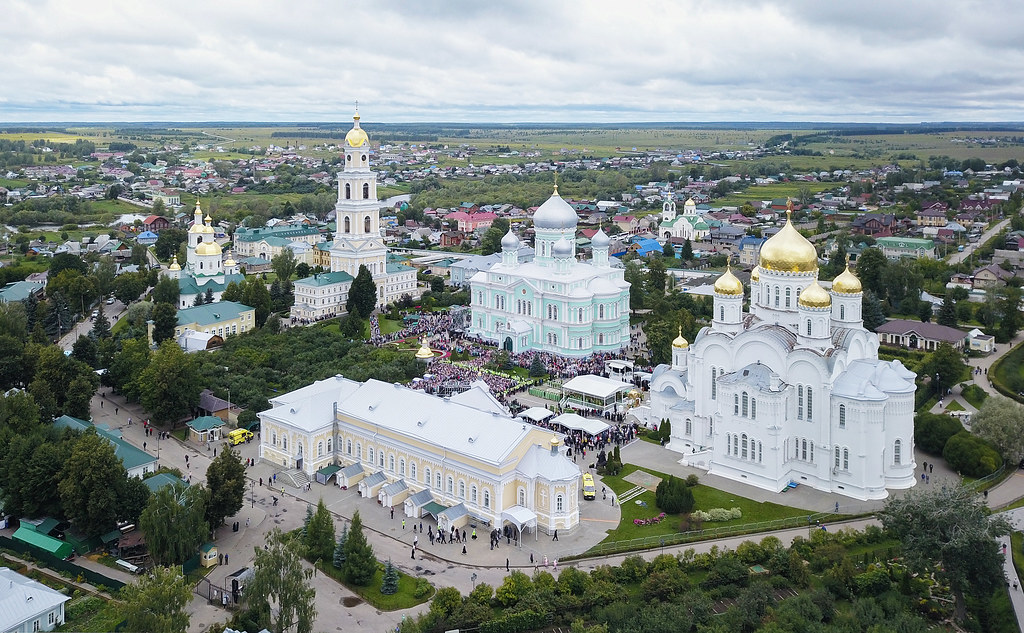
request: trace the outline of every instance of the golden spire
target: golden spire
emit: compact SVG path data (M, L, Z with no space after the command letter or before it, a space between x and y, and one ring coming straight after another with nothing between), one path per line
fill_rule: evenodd
M356 100L355 103L355 112L353 117L354 121L359 121L361 117L360 116L358 110L358 100Z
M558 187L558 180L557 175L558 173L556 169L554 172L554 182L553 195L555 196L559 196Z
M793 209L793 203L791 197L787 197L787 214L791 214L791 213Z

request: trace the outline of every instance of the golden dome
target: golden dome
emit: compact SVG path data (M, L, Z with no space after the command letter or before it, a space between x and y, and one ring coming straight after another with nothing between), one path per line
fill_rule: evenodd
M204 219L204 222L208 224L212 222L212 218L211 216L207 214Z
M782 272L812 272L818 269L818 262L816 248L796 230L791 221L791 209L787 214L787 221L783 229L766 241L762 246L760 252L759 265L767 269Z
M232 267L236 266L236 262L233 258L233 252L229 251L228 256L224 263L224 267Z
M202 242L196 247L196 255L220 255L222 252L220 245L215 242Z
M353 117L354 122L354 126L347 134L345 138L347 144L351 147L358 148L368 143L368 135L361 129L359 124L360 116L357 109Z
M731 295L743 295L744 291L743 286L739 279L731 272L731 268L727 265L727 271L720 277L716 281L714 285L714 291L716 294Z
M759 273L759 267L755 267L753 270L750 278L752 282L758 282L760 278Z
M169 267L169 270L174 271L179 271L182 269L181 268L175 255L172 259L172 262Z
M805 307L816 308L826 308L831 306L831 296L816 280L799 294L798 305Z
M679 331L679 335L673 340L672 345L673 348L681 349L685 349L689 346L688 342L681 334L681 325Z
M843 294L858 294L862 292L862 285L858 278L851 272L848 263L846 269L838 276L834 280L832 286L832 291Z

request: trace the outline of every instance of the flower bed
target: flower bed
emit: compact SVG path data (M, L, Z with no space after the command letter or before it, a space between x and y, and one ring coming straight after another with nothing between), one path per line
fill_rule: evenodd
M634 519L633 523L639 526L650 525L654 525L658 524L662 522L667 515L663 512L658 515L654 517L641 519Z

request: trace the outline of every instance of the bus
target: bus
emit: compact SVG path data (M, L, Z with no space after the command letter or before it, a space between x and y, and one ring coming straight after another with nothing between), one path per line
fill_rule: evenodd
M586 500L594 500L596 497L596 490L594 480L592 475L588 473L584 473L582 477L583 487L583 498Z

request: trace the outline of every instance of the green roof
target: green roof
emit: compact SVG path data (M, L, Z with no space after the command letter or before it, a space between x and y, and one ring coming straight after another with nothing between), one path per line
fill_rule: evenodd
M200 287L192 276L184 275L178 279L180 293L184 295L194 295L203 292L205 293L207 289L211 289L215 292L222 292L230 282L242 283L245 279L245 276L241 274L224 275L224 282L222 283L212 280L208 280Z
M268 237L276 237L285 238L319 234L319 230L315 228L306 226L293 226L289 225L278 227L266 227L250 229L241 228L235 231L233 237L233 241L238 242L256 242Z
M114 447L116 456L120 458L125 468L130 470L146 464L157 462L155 457L122 439L119 433L112 431L104 426L93 425L89 422L64 415L54 421L54 426L61 428L69 428L80 431L84 431L91 427L96 429L97 433L111 443Z
M73 548L71 544L60 540L34 531L25 527L20 527L13 535L14 539L25 543L42 550L62 559L66 558L73 553Z
M422 509L423 512L431 514L436 517L440 513L448 508L436 502L431 501L424 505Z
M314 287L319 287L323 286L349 282L353 281L353 277L344 271L321 273L302 279L298 280L293 284Z
M243 312L250 311L254 309L241 303L226 301L221 301L213 303L184 309L177 311L177 325L182 326L194 323L203 326L239 318Z
M29 295L43 290L44 286L38 283L26 281L20 281L9 283L0 290L0 303L20 301L27 299Z
M204 553L208 553L217 548L216 544L209 542L211 543L206 543L201 546L200 550Z
M44 519L32 520L33 522L22 520L21 526L44 535L49 535L50 532L59 525L60 521L51 517L45 517ZM33 521L38 521L38 524L37 524Z
M166 472L162 472L143 480L143 483L154 493L167 486L179 484L188 488L189 484L179 477Z
M187 423L187 426L197 431L208 431L212 429L221 427L224 425L224 421L220 418L215 416L201 416Z
M322 468L317 471L318 474L322 474L329 477L337 472L341 470L341 467L336 465L330 465Z
M412 267L401 264L394 263L389 261L386 266L386 272L389 274L401 272L415 270Z

